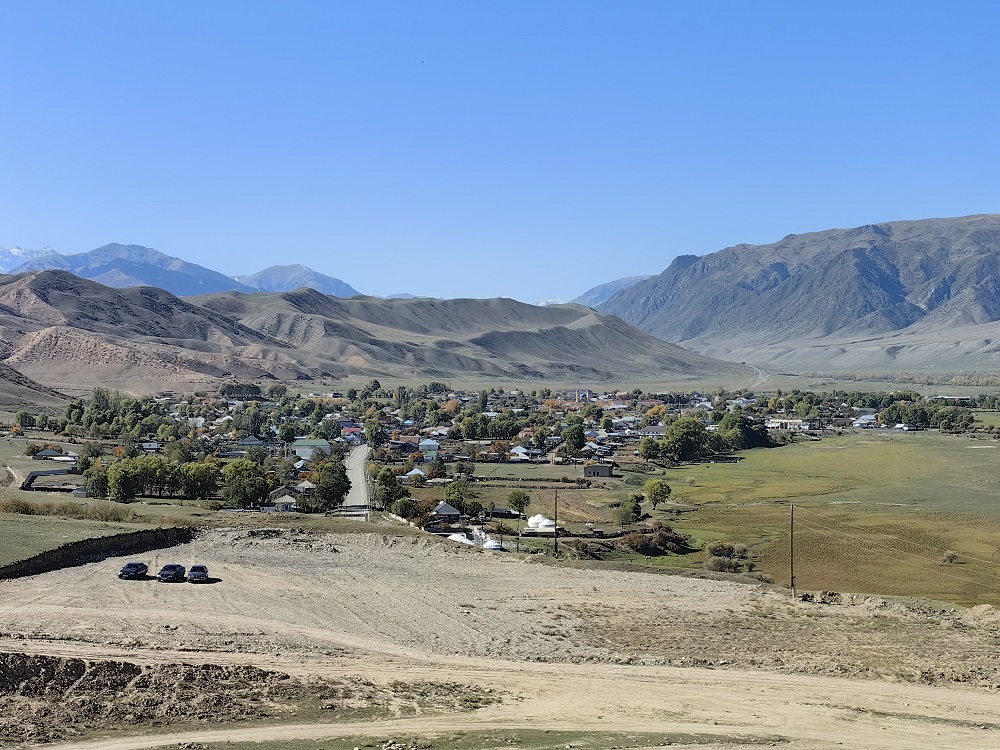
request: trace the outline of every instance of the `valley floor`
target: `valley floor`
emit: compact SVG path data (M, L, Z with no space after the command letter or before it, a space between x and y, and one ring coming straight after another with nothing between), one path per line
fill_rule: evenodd
M374 533L336 535L274 529L227 529L205 532L193 543L145 556L151 571L168 562L207 563L217 582L200 586L116 579L122 558L0 583L0 653L102 662L125 661L164 674L180 664L273 670L309 686L331 681L364 681L375 711L348 715L311 710L293 690L269 712L233 715L174 714L128 728L90 718L46 723L54 701L64 713L83 700L125 700L87 691L84 678L60 692L25 698L7 685L0 736L25 746L46 739L54 749L129 750L181 743L267 742L266 748L378 746L404 737L419 747L564 747L567 733L574 733L573 747L652 747L667 743L730 748L775 744L799 748L910 748L928 746L978 748L1000 746L1000 613L987 605L969 609L897 603L870 597L844 597L839 605L793 602L786 592L761 584L615 571L566 569L520 557L490 554L416 537L389 537ZM434 684L469 699L461 706L418 703L389 710L379 691Z

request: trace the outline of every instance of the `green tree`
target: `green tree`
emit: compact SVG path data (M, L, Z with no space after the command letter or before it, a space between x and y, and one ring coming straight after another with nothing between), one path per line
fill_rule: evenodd
M586 443L583 426L579 424L566 428L562 433L562 437L566 444L576 451L581 449Z
M639 444L639 454L647 463L651 460L658 458L660 454L660 445L657 441L650 437L644 437Z
M247 448L245 452L245 458L259 466L263 466L270 455L268 451L261 446L254 445Z
M668 429L661 444L662 452L677 461L688 461L703 455L706 451L708 444L708 433L703 423L699 419L688 417L682 417L672 424Z
M646 499L651 503L654 510L656 509L658 504L668 500L672 492L671 488L664 479L658 478L650 478L645 483L643 489Z
M517 489L512 489L507 496L507 503L510 509L518 514L517 525L517 531L520 532L520 520L531 501L531 497L529 493L523 490Z
M287 388L285 385L277 383L271 383L264 390L264 396L271 400L280 401L287 393Z
M632 495L620 505L614 514L617 520L623 528L636 522L641 518L642 514L640 502L642 495Z
M394 502L410 495L409 490L401 486L390 468L386 467L379 471L374 482L373 495L373 501L376 506L383 509L390 508ZM409 518L405 513L397 513L397 515Z
M366 441L371 448L374 449L384 444L387 439L381 424L376 416L372 416L365 421L364 432Z
M260 504L267 496L269 488L263 468L245 459L238 459L226 465L223 469L223 488L222 493L225 501L243 508L250 508Z
M17 411L15 415L15 424L19 425L24 430L34 426L34 420L28 412L22 409Z
M217 492L219 481L219 472L218 463L212 459L207 461L183 463L180 468L180 488L182 496L189 499L210 497Z
M141 488L141 476L131 460L122 460L111 465L107 472L107 480L108 484L107 493L109 499L116 502L127 503L134 499L138 494Z
M84 473L86 484L86 488L88 497L99 498L103 499L108 497L109 486L107 469L102 466L93 466Z
M322 463L314 472L313 480L316 486L312 494L317 506L316 510L323 511L330 510L341 506L350 490L351 482L347 475L345 465L340 460L329 460Z

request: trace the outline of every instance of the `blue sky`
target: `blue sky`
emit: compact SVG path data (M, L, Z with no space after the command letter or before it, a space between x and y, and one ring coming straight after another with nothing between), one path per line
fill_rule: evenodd
M994 40L1000 12L997 3L843 2L355 2L67 2L0 0L3 64L0 68L0 245L49 246L62 253L84 252L110 242L142 244L230 274L250 273L272 264L300 262L374 294L408 292L447 297L570 298L599 283L628 275L661 272L678 253L706 254L732 244L773 242L787 234L883 221L1000 212L1000 69Z

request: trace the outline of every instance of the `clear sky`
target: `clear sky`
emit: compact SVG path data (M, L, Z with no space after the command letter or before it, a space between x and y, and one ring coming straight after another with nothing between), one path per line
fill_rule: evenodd
M232 275L297 261L373 294L569 299L599 283L629 275L661 272L678 253L704 254L741 242L766 243L794 233L884 221L1000 212L1000 58L996 41L1000 4L993 2L782 2L552 1L179 2L0 0L0 244L83 252L111 242L142 244Z

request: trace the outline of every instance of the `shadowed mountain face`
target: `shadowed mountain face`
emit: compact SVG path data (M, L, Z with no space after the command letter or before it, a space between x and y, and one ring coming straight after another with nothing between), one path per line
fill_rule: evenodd
M322 274L304 266L296 264L294 265L276 265L247 276L235 276L236 281L255 290L266 292L282 292L293 291L300 288L311 288L324 294L340 297L351 297L361 294L342 280Z
M54 254L32 259L10 271L15 274L41 270L64 270L107 286L119 288L138 286L152 286L167 290L179 296L185 296L229 290L254 291L249 287L221 273L139 245L124 245L113 243L86 253L67 255Z
M981 215L962 218L899 222L789 236L769 246L739 245L702 257L678 256L665 271L616 294L599 308L657 336L709 353L767 364L882 366L903 354L908 365L940 361L941 347L922 351L915 334L947 336L950 331L1000 320L1000 215ZM906 334L913 346L887 354L893 344L879 345L877 339ZM852 346L864 340L866 356L844 358Z
M616 319L573 304L539 308L507 299L463 300L336 298L306 288L284 293L225 293L182 299L157 288L112 289L62 271L46 271L0 278L0 329L4 347L0 357L17 370L48 383L113 382L197 382L225 376L284 379L357 375L408 378L449 378L475 375L508 379L614 380L627 382L642 378L727 376L752 378L747 368L697 355L648 335Z

